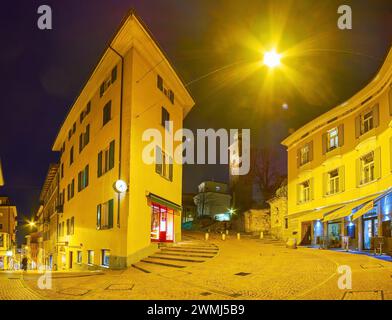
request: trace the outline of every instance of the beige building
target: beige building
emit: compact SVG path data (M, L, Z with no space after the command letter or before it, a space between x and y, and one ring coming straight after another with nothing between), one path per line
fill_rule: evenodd
M16 237L17 215L17 211L16 206L12 205L8 197L0 196L0 270L5 270L12 269L14 264L18 261L16 261Z
M290 236L290 231L288 221L288 207L287 186L287 182L286 180L276 192L274 197L267 201L270 207L270 212L271 230L270 230L272 237L281 240L287 241Z
M58 187L59 199L55 217L57 225L57 269L102 268L124 268L155 251L159 242L175 242L181 240L182 164L173 163L173 153L162 140L151 147L151 141L142 141L143 134L150 129L155 129L164 137L168 131L165 127L166 121L173 121L174 132L182 128L183 120L194 105L194 101L169 61L147 28L132 11L123 21L71 108L62 125L53 145L53 151L61 152ZM149 164L143 157L143 151L149 146L154 162ZM174 142L174 148L180 143Z
M296 238L299 243L306 245L325 243L330 247L340 247L349 239L351 249L366 250L373 249L382 236L385 243L384 248L391 240L392 188L392 51L391 49L382 67L370 83L348 100L306 124L282 142L288 149L288 225L291 231L290 237Z

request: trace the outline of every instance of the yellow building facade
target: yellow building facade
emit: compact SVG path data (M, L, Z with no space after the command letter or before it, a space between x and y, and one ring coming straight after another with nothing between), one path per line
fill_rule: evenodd
M288 237L296 239L298 243L305 245L326 245L330 247L347 247L358 250L370 250L378 246L378 242L384 242L384 248L391 247L391 231L392 197L391 193L392 177L392 49L374 79L364 88L347 101L308 123L284 140L282 144L287 147L288 157L288 224L284 227L290 231Z
M54 143L53 150L61 152L59 168L57 243L57 269L103 268L125 268L156 250L158 242L175 242L181 240L182 164L166 162L148 164L142 157L144 148L152 141L142 141L143 132L150 129L158 129L164 140L157 144L153 155L155 159L160 159L166 155L173 159L174 155L165 149L164 136L167 131L164 121L173 121L174 131L182 128L183 119L194 105L194 101L164 54L146 27L132 11L124 20L69 112Z

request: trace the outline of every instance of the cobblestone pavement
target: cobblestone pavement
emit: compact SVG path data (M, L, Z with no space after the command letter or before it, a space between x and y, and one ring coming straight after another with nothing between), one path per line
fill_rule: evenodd
M392 299L392 263L363 255L315 249L301 248L296 250L288 249L279 241L253 239L244 237L238 241L234 235L230 235L223 242L218 235L211 235L208 242L203 240L201 234L189 233L185 237L185 241L173 247L163 247L160 252L145 259L126 270L69 277L53 277L51 290L40 290L37 286L37 275L31 274L22 280L0 279L0 298L17 299L22 296L26 299L41 297L47 299L194 299L337 299ZM352 290L339 290L338 285L339 274L337 268L341 265L351 266L352 272Z

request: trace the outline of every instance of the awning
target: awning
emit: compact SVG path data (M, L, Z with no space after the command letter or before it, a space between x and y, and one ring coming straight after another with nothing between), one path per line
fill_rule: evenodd
M323 221L326 222L342 218L350 215L351 214L353 209L369 202L370 201L372 201L380 195L381 194L379 194L364 198L360 200L354 201L346 204L341 208L330 214L325 217Z
M379 201L392 192L392 189L389 189L384 193L380 195L374 196L376 197L367 203L361 208L353 214L352 219L353 220L355 220L362 216L374 208L374 203Z
M178 211L182 211L182 206L158 196L154 194L150 193L148 193L147 196L147 198L156 203L170 208Z
M342 207L344 205L340 204L338 205L334 205L324 208L316 210L314 210L298 218L299 221L309 221L320 220L324 218L324 215L334 211Z

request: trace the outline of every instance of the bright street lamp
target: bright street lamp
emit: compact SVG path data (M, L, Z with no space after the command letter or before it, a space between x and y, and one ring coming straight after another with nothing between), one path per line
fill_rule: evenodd
M263 64L270 68L274 68L280 65L281 64L280 60L281 58L281 54L278 54L275 49L270 50L272 51L268 51L264 53Z

